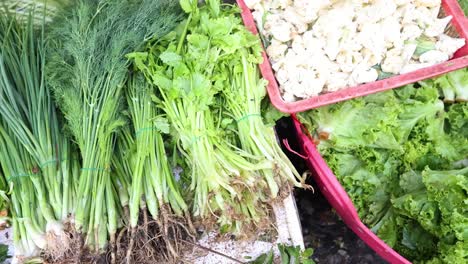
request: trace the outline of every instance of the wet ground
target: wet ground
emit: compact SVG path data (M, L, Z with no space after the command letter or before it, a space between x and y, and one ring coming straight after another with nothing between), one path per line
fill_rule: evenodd
M297 190L295 194L296 200L301 222L305 246L315 249L312 258L319 264L375 264L386 263L344 224L339 217L334 211L315 185L313 179L309 179L309 184L314 185L315 192L303 190ZM277 133L280 138L287 138L292 149L296 150L300 149L297 143L290 118L283 118L277 124ZM307 170L304 160L291 152L285 151L301 173Z

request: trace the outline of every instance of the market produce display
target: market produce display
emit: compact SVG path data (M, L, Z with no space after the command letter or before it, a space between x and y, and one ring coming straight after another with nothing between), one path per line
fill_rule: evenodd
M281 115L265 99L267 82L260 77L259 64L263 63L261 40L263 40L286 101L293 101L403 73L448 60L466 42L446 30L452 17L442 14L440 0L401 0L245 1L252 9L262 36L255 36L243 25L239 7L216 0L104 0L54 1L10 0L0 4L0 228L12 226L16 262L55 263L178 263L203 234L215 231L221 236L243 239L261 235L272 241L276 235L272 208L296 187L309 189L305 177L299 174L278 144L272 120ZM468 68L397 89L298 114L314 137L320 151L354 202L363 221L390 246L415 263L466 263L468 251ZM282 245L278 248L282 259L309 262L311 251ZM273 262L273 251L260 256L259 262Z
M467 164L468 150L468 106L466 94L468 90L468 69L463 69L440 77L390 91L361 98L299 114L300 121L313 133L318 149L354 203L363 222L390 246L414 263L466 263L468 243L466 232L468 225L468 168Z
M246 5L253 10L252 14L263 37L267 52L284 100L288 103L345 88L386 78L394 75L406 73L449 60L457 50L465 45L465 40L447 32L447 27L453 17L441 14L441 0L428 1L372 0L361 1L347 0L322 0L318 1L288 0L245 0Z
M272 230L271 205L289 193L292 186L308 187L277 143L273 126L263 121L261 103L265 95L266 81L260 78L258 66L262 61L260 40L244 27L237 7L212 0L200 4L196 1L108 0L101 1L83 0L68 6L66 0L48 8L31 6L28 12L10 12L20 7L13 5L0 6L0 149L0 208L2 218L13 226L16 262L39 256L49 263L93 262L100 258L111 263L158 262L176 262L182 257L180 241L193 241L200 231L209 232L215 230L241 237L249 237L263 230Z

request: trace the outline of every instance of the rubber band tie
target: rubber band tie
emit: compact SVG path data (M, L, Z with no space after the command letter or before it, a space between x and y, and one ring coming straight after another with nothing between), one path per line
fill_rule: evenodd
M65 158L61 159L53 159L46 161L38 166L42 169L46 166L50 164L57 163L61 162L66 161L78 160L78 158L74 158L68 159L69 158Z
M109 170L110 172L110 167L108 166L105 167L107 168L81 168L82 171L104 171Z
M192 145L202 137L207 135L201 135L199 136L193 136L191 142Z
M238 123L251 117L261 117L261 114L257 113L251 113L253 114L248 114L242 117L235 121Z
M8 179L13 179L25 177L33 177L38 175L40 173L19 173L21 174L16 174L12 175L9 177L6 178Z
M145 127L143 128L142 128L137 131L136 131L135 135L136 135L137 138L142 132L149 131L157 130L159 128L155 127Z
M58 163L59 160L57 159L53 159L46 161L38 166L42 169L46 166L50 164L57 163Z

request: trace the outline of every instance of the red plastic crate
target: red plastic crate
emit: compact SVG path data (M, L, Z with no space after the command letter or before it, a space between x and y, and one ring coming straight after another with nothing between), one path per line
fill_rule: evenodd
M422 80L435 77L442 74L466 67L468 66L468 18L464 14L457 1L458 0L442 0L442 7L447 15L452 15L452 19L451 23L461 38L466 40L465 46L458 50L451 60L412 72L395 76L387 79L352 87L347 88L334 92L324 94L290 103L283 101L278 84L265 51L263 53L264 62L259 66L263 76L269 83L267 88L270 99L273 105L282 112L291 113L295 113L346 100L367 95L374 93L399 87ZM258 34L257 28L251 12L246 5L243 0L236 0L241 9L241 13L244 23L249 30L255 34Z
M374 234L368 227L363 224L358 215L357 211L348 195L316 148L314 143L303 126L297 119L295 115L292 115L294 122L297 135L300 144L306 157L306 161L308 166L311 170L314 179L322 193L336 211L346 225L351 229L370 247L379 255L388 262L394 264L407 264L411 263L395 251L383 241Z

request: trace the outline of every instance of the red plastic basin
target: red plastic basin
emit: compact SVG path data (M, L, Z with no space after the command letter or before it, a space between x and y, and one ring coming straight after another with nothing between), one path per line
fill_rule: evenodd
M395 251L382 240L375 235L369 228L362 223L350 198L316 148L314 143L309 136L307 131L297 119L295 115L292 115L294 121L295 127L299 142L303 150L303 154L307 157L306 162L312 173L313 177L319 188L325 197L333 207L346 225L351 229L370 247L381 257L390 263L395 264L407 264L411 263Z
M464 14L457 0L442 0L442 7L447 15L452 15L452 19L451 23L458 33L460 38L464 38L466 42L465 46L458 50L451 60L412 72L395 76L387 79L352 87L347 88L334 92L332 92L290 103L283 101L280 90L269 61L265 51L263 53L264 60L260 67L261 72L263 76L269 83L267 87L268 92L271 102L278 110L288 113L295 113L346 100L367 95L374 93L399 87L422 80L435 77L442 74L466 67L468 66L468 18ZM257 28L251 12L246 5L243 0L236 0L241 9L241 13L244 23L249 30L255 34L258 34Z

